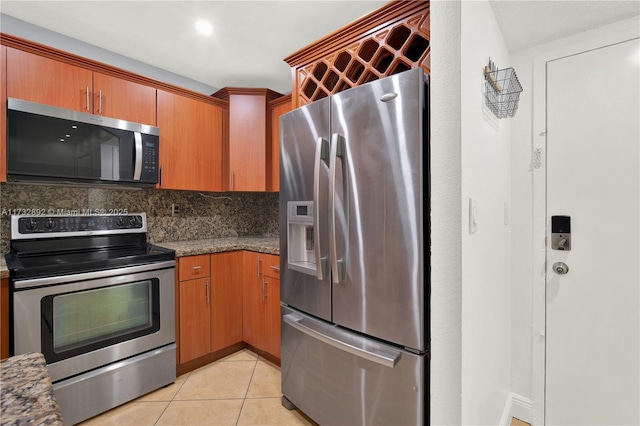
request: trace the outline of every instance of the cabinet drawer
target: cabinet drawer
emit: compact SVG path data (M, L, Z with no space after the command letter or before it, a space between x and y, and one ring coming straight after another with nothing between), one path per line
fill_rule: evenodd
M206 277L210 276L210 256L208 254L204 255L181 257L179 260L179 280L181 281Z
M263 269L264 275L270 277L280 279L280 263L279 256L276 255L262 254L261 257L263 261Z

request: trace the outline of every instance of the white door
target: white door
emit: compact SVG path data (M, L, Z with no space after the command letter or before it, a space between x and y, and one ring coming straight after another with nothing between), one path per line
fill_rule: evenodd
M636 39L547 62L547 243L545 424L550 425L640 425L640 97L640 41ZM555 215L569 216L571 229L570 250L564 251L551 249L551 218ZM561 261L569 267L567 274L557 274L551 266Z

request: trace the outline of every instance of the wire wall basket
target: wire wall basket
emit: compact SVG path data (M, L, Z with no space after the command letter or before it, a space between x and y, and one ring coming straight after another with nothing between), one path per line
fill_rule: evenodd
M484 71L485 77L485 99L486 105L494 114L498 118L502 118L513 117L518 107L519 97L523 89L513 68L499 69L493 70L486 66Z

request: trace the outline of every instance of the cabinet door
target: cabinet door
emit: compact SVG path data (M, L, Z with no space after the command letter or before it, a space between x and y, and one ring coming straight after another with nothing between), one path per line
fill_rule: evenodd
M222 167L222 109L217 106L198 100L158 90L157 95L157 122L160 129L160 152L161 182L159 187L167 189L174 189L204 191L221 191Z
M281 354L280 348L281 346L281 331L280 292L280 283L279 279L269 276L263 277L265 289L264 330L264 345L263 349L267 352L279 358Z
M279 166L280 162L279 143L279 122L280 116L292 110L291 95L287 95L284 99L273 101L275 103L271 111L272 128L271 145L270 178L271 182L270 189L273 192L279 192Z
M6 162L5 158L6 152L6 118L7 112L6 108L7 106L6 73L3 71L0 75L0 182L6 182ZM6 68L6 58L7 48L4 46L0 46L0 69L4 71Z
M230 190L235 191L266 191L266 154L267 144L265 132L266 126L266 97L259 95L229 95L229 168Z
M242 278L243 270L243 254L240 250L233 252L211 254L211 298L211 352L216 351L243 341L243 282Z
M259 253L245 251L243 255L243 340L248 344L260 349L263 349L264 321L264 302L262 264L262 260Z
M156 125L156 89L152 87L146 86L118 78L94 72L93 81L94 113L96 114L154 126Z
M210 277L180 282L180 331L179 354L181 364L209 353L211 348L210 341L210 305L209 301L210 295Z
M91 110L92 72L88 70L12 48L7 48L7 96L20 99L89 113Z

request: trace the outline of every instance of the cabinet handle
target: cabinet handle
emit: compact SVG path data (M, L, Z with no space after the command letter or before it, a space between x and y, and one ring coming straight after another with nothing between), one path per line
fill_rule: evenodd
M259 278L262 274L261 263L261 259L259 256L257 259L257 268L258 276Z
M275 266L271 265L270 268L276 271L280 271L280 267L279 266Z
M98 112L99 114L103 114L102 109L102 91L100 88L99 93L99 105Z
M231 190L234 190L235 188L235 173L236 172L232 171L232 177Z
M266 297L266 282L263 278L262 283L262 300L265 301Z
M206 288L206 299L207 303L209 302L210 298L210 285L208 279L205 284Z
M163 171L162 166L160 166L159 171L159 181L158 183L161 188L162 185L162 179Z
M197 265L195 266L193 266L194 271L195 270L197 270L201 269L201 266Z
M89 86L86 86L86 110L89 111L90 111L90 99L89 90Z

